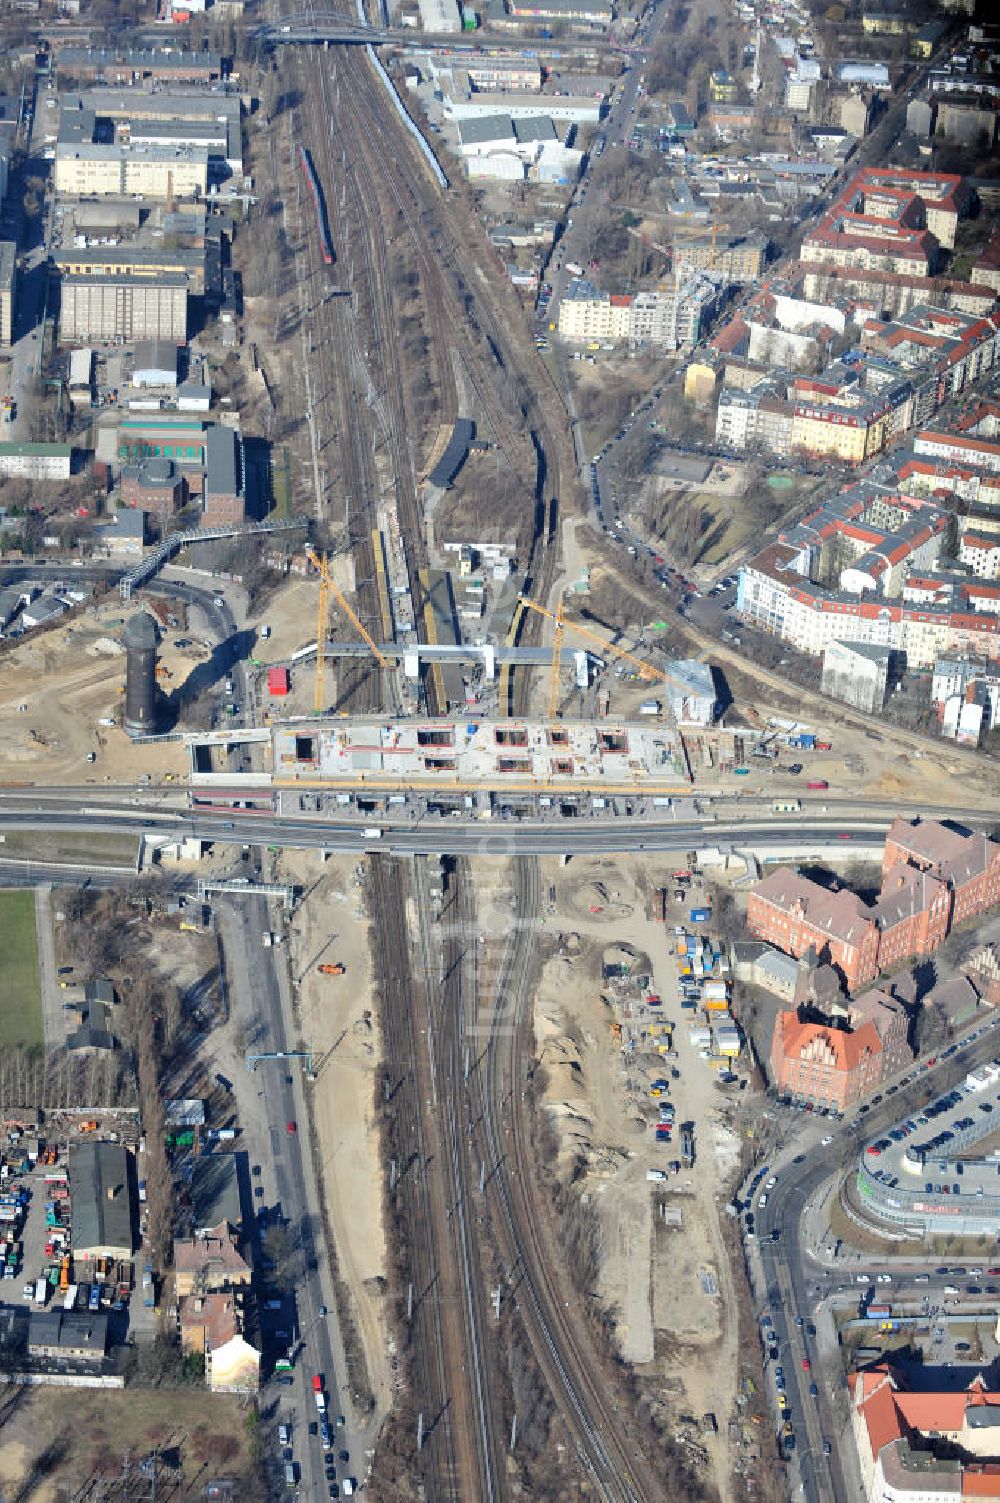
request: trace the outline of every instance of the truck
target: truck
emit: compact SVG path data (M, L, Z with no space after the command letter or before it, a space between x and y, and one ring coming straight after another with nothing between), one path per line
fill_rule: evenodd
M824 791L829 788L829 784L827 780L823 779L812 779L807 782L806 786L808 790L817 791Z
M684 1123L681 1127L681 1157L683 1168L688 1169L693 1168L695 1155L694 1138L694 1129L692 1123Z
M578 277L582 277L584 273L583 267L579 263L571 261L567 261L566 266L567 271L572 275Z
M363 831L363 838L366 840L380 840L383 833L381 827L366 827Z
M331 976L340 976L345 974L345 966L341 963L328 963L319 965L317 969L320 974Z
M143 1307L151 1309L155 1307L155 1291L152 1266L148 1261L144 1266L142 1278L143 1300Z
M815 750L817 746L816 736L812 733L808 733L800 732L800 733L790 736L787 743L789 748L799 750Z
M44 1306L46 1301L48 1284L46 1278L40 1277L36 1282L34 1296L34 1303L39 1306Z

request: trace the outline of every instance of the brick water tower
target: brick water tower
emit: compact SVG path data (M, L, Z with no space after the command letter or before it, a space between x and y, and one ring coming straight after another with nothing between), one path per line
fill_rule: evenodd
M158 695L156 677L156 656L159 637L157 623L148 612L139 612L128 620L123 630L121 639L126 650L126 686L124 728L129 735L147 735L155 733Z

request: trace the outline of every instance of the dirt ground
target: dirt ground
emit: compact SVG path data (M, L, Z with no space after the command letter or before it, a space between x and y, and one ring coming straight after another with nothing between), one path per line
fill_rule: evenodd
M545 1103L558 1137L563 1170L575 1159L584 1163L584 1193L602 1217L602 1252L598 1288L603 1302L614 1313L616 1337L625 1360L668 1392L674 1416L716 1414L721 1434L701 1437L721 1498L731 1496L726 1422L736 1412L737 1336L735 1292L719 1226L717 1195L735 1167L739 1141L722 1121L715 1076L690 1043L679 1019L675 965L662 926L646 917L648 892L668 875L637 862L580 859L565 868L545 862L544 880L555 893L543 927L557 938L558 953L544 968L535 1003L536 1047L547 1076ZM634 972L651 974L651 986L663 999L663 1023L673 1023L674 1059L665 1060L651 1043L642 1052L623 1049L610 1027L624 1005L611 1006L611 992L602 986L602 961L632 955ZM681 1074L669 1089L678 1120L695 1122L696 1167L655 1184L647 1181L647 1168L666 1166L680 1148L653 1142L656 1102L649 1096L649 1082L673 1064Z
M225 1473L244 1482L242 1497L259 1497L255 1486L250 1494L243 1408L237 1400L203 1391L109 1390L76 1390L71 1395L59 1388L11 1388L0 1391L0 1490L4 1496L32 1503L53 1503L71 1487L76 1489L94 1474L121 1480L123 1459L127 1451L133 1466L157 1448L164 1459L174 1463L160 1475L182 1484L181 1498L200 1496L204 1478ZM66 1423L67 1405L72 1407L73 1423ZM148 1495L149 1482L143 1483L143 1496Z
M26 640L0 661L0 757L7 781L60 782L132 782L146 772L152 777L184 771L187 762L184 745L135 746L118 727L100 727L99 719L117 716L124 690L125 656L118 639L125 607L117 600L99 605L60 628ZM198 649L179 652L170 645L178 634L166 632L161 658L168 675L162 679L167 691L181 682L206 653ZM94 765L85 761L90 751L97 753Z
M392 1405L391 1354L381 1286L387 1270L382 1198L384 1166L380 1163L374 1097L376 1070L381 1051L371 993L370 935L362 904L355 859L333 857L320 867L315 855L286 852L277 863L281 878L301 881L306 889L290 926L289 945L299 1028L316 1052L318 1078L311 1094L315 1130L321 1144L320 1166L324 1195L337 1251L340 1276L350 1289L377 1411L374 1427ZM343 963L346 973L338 977L319 974L319 964Z

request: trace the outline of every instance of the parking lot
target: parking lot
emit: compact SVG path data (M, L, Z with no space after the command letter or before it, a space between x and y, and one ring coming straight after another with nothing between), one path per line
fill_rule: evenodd
M69 1143L91 1138L97 1133L91 1119L67 1115L50 1137L20 1126L7 1124L4 1131L0 1211L3 1241L2 1301L29 1309L109 1311L113 1333L120 1338L126 1332L134 1275L134 1262L119 1262L113 1258L73 1257L73 1218L68 1173Z

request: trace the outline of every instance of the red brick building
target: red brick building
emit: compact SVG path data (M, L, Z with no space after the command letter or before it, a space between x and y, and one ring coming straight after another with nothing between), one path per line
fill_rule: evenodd
M121 502L124 506L140 509L155 517L164 532L169 532L173 516L187 503L187 482L170 459L150 458L139 463L123 467L120 483Z
M951 894L947 884L931 873L900 862L884 875L880 894L871 912L880 932L878 967L881 972L891 971L907 958L928 956L942 944L948 933L951 913Z
M780 1091L843 1112L871 1092L882 1079L882 1050L875 1026L869 1022L853 1033L835 1027L802 1021L795 1012L781 1012L777 1016L772 1041L771 1075L774 1085Z
M779 1013L772 1038L770 1079L779 1093L786 1094L843 1112L876 1089L883 1082L900 1071L913 1059L908 1042L909 1014L905 1005L889 993L876 988L850 1004L847 1008L836 1008L836 1015L820 1022L803 1012L789 1011Z
M922 871L930 872L948 887L951 895L950 928L987 911L1000 901L1000 845L980 834L963 833L936 821L909 821L899 818L893 822L887 834L883 858L883 875L899 863L906 863Z
M831 891L783 866L755 886L748 899L747 924L752 935L797 958L814 946L818 960L837 968L849 990L855 991L908 958L927 956L937 949L955 926L1000 904L1000 845L982 835L954 830L940 822L895 820L887 834L883 858L881 891L871 908L849 890Z
M856 990L871 981L878 972L879 931L871 913L859 897L845 889L831 891L783 866L758 883L748 897L747 925L752 935L798 958L812 947L819 961L833 965L842 975L849 989Z

